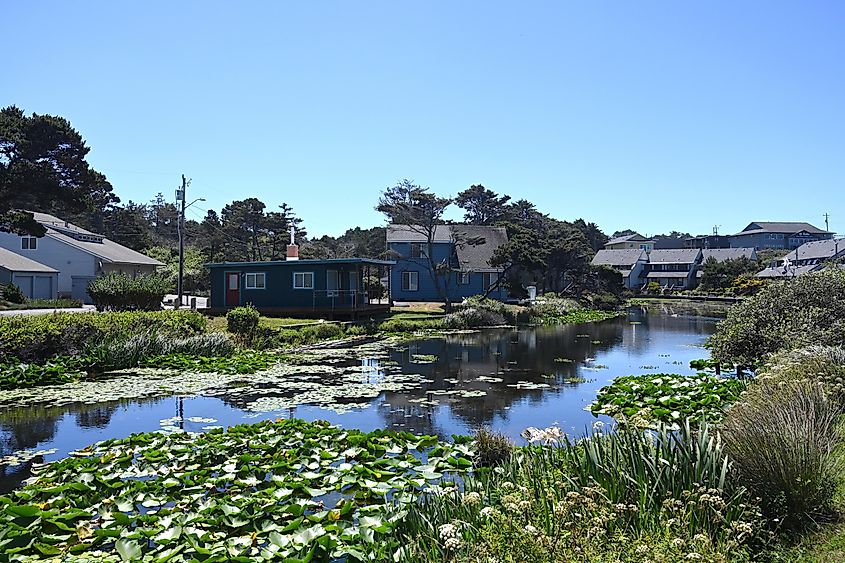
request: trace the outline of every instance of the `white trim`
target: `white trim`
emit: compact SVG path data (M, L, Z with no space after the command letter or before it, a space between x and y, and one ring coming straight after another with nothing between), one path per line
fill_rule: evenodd
M244 275L244 289L253 290L261 290L266 289L266 272L247 272L242 275ZM262 282L259 287L257 282L260 278ZM253 285L250 285L250 278L252 276Z
M314 289L314 271L302 272L298 272L294 271L293 274L293 289L310 290ZM302 276L302 285L300 286L297 285L297 278L298 274ZM305 284L306 276L310 276L310 285Z
M406 270L401 272L401 282L400 286L402 291L415 292L419 290L419 272L411 270ZM414 279L414 284L411 283L412 278ZM407 276L407 289L406 286L406 274Z

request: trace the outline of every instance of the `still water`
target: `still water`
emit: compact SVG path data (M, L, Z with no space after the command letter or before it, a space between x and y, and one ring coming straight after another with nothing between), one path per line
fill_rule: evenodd
M275 409L254 409L255 401L279 400L297 395L296 384L279 391L262 385L225 388L200 395L114 401L91 404L37 405L21 408L0 408L0 492L8 491L29 476L30 463L60 459L70 452L101 440L165 428L199 432L212 427L281 418L323 419L345 427L366 430L386 428L438 435L467 434L484 425L503 432L520 442L519 433L528 426L543 427L558 425L570 434L581 434L597 419L584 409L593 401L598 390L618 376L643 373L693 373L688 361L708 356L702 345L715 328L718 317L680 312L631 309L628 316L599 323L532 328L487 330L408 342L369 357L341 356L329 372L314 364L311 378L322 386L334 386L339 371L366 384L394 373L394 377L414 376L413 383L378 393L377 398L349 399L355 406L344 409L342 393L331 405L297 404ZM4 463L2 457L12 455L12 463ZM49 452L31 456L42 449Z

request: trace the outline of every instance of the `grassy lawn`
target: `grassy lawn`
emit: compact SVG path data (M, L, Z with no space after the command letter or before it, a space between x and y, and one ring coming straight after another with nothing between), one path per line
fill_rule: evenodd
M777 550L771 561L778 563L828 563L845 561L845 523L842 522L823 526L818 532L808 534L796 545Z
M264 328L275 329L287 328L291 326L312 324L320 322L320 319L287 318L283 317L270 317L260 316L259 325ZM208 324L209 330L220 332L225 331L227 326L226 316L218 316L209 319Z
M398 307L394 306L390 311L394 313L435 314L444 314L444 306L442 303L434 302L408 302L408 306Z

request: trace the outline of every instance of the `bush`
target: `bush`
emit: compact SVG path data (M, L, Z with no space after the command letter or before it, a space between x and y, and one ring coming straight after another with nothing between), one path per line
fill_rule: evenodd
M161 309L161 304L164 296L172 287L170 281L159 275L146 275L133 278L125 274L118 274L114 273L93 280L89 283L87 291L99 311L156 311Z
M609 293L600 293L592 296L591 301L593 307L599 310L608 311L617 309L621 303L621 299L616 295Z
M825 391L823 384L804 380L786 381L764 375L747 391L743 401L735 404L728 412L722 424L722 435L738 476L751 492L762 499L763 507L770 517L782 519L789 528L801 526L828 512L842 470L841 453L843 438L839 425L842 409Z
M316 323L297 329L285 329L279 330L276 338L279 344L296 345L301 345L308 344L325 340L339 338L344 336L344 331L341 325L334 323Z
M151 331L133 335L127 338L117 335L88 346L83 352L85 367L101 370L124 369L143 365L146 361L154 357L181 354L194 357L230 357L236 350L235 345L227 335L222 333L200 334L183 338L176 338Z
M192 311L161 311L156 312L73 313L61 312L42 315L25 315L9 317L0 317L0 357L14 357L24 361L40 362L59 355L79 355L91 342L128 337L153 331L167 337L184 338L205 332L207 320L199 313Z
M770 377L780 381L801 380L818 381L824 384L828 393L838 401L840 405L845 406L845 348L838 346L810 346L803 348L779 353L773 356L768 364L761 369L761 377Z
M260 313L251 305L241 307L237 307L229 311L226 316L227 324L227 330L232 333L240 335L247 335L255 332L259 325Z
M404 333L432 329L443 329L443 319L392 319L383 322L378 325L378 330L382 332L391 333Z
M449 329L461 329L498 326L506 324L505 317L496 311L485 308L477 308L471 307L462 309L449 315L443 319L443 327Z
M472 309L484 311L484 314L491 314L496 315L503 320L499 324L516 324L517 320L517 308L509 306L499 301L481 296L472 296L460 304L456 304L454 308L455 313Z
M659 283L655 282L649 282L646 287L645 293L652 295L660 294L662 289Z
M478 467L487 467L501 464L509 459L513 450L513 443L507 436L502 433L483 427L476 432L474 438L476 454L475 458L475 462Z
M830 269L767 285L758 294L731 308L726 319L718 324L716 332L708 341L712 356L721 362L749 366L759 365L772 353L814 344L827 345L841 345L845 328L845 270Z
M3 300L16 304L23 304L27 302L27 298L19 287L12 283L10 283L2 288L2 292L0 294Z

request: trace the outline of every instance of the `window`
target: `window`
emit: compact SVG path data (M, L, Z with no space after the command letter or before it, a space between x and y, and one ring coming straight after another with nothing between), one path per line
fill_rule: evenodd
M422 243L410 243L410 258L427 258L426 245Z
M265 273L245 273L245 289L265 289Z
M418 291L418 272L414 271L403 271L402 274L402 291Z
M294 272L293 285L294 289L314 289L314 277L313 272Z
M494 272L484 272L482 275L482 282L484 290L486 290L493 286L498 280L498 273Z
M26 250L33 250L37 249L37 237L21 237L21 249Z
M457 272L456 274L457 280L458 285L466 285L470 284L470 272Z

